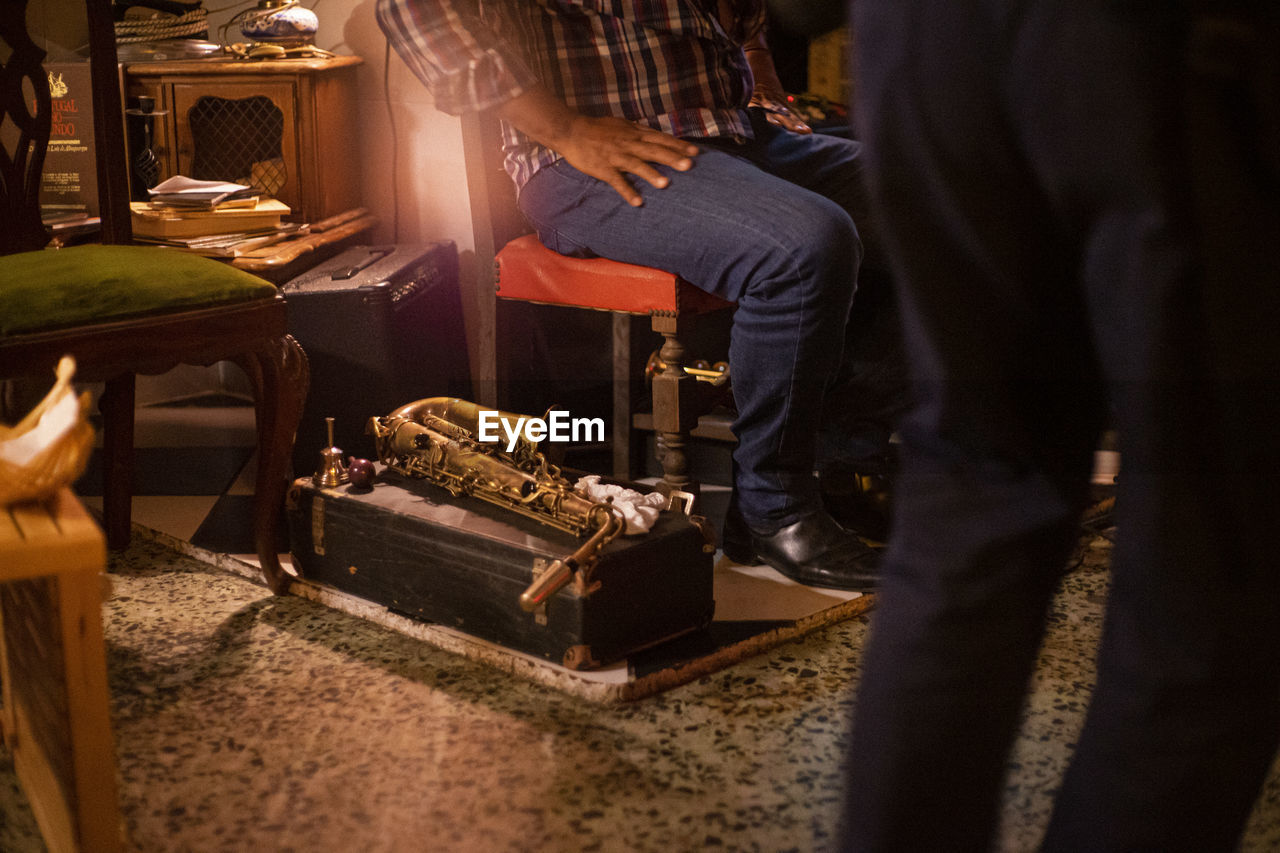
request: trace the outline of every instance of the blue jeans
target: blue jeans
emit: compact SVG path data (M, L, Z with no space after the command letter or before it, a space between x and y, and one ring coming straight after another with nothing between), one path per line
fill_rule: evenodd
M739 305L733 319L729 356L737 414L733 428L739 442L734 454L736 503L749 524L763 530L787 525L820 507L814 472L816 439L826 390L839 364L863 249L853 219L863 206L856 141L783 132L754 116L757 138L742 144L706 140L688 173L658 167L671 181L663 190L633 178L645 204L631 208L607 185L560 161L539 171L521 190L520 207L547 246L566 255L602 257L671 271L701 289Z

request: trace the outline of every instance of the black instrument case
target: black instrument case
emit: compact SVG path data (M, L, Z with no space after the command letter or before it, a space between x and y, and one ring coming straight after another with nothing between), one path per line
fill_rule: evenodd
M707 626L713 616L713 551L697 522L679 511L667 510L645 535L617 537L602 550L584 595L571 585L562 588L536 612L523 611L518 599L540 571L579 548L582 539L471 497L456 497L428 482L407 477L380 467L381 474L372 490L358 490L346 485L320 489L307 477L293 482L287 511L293 563L301 578L316 581L411 617L448 626L516 650L539 656L573 669L590 669L619 660L634 652Z

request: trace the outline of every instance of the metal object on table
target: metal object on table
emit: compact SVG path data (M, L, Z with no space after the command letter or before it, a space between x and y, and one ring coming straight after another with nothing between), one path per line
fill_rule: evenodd
M342 450L334 445L334 418L328 417L326 421L328 436L328 446L320 451L320 465L313 477L312 481L317 487L332 488L349 482L349 474L342 460Z
M154 152L153 146L154 122L157 117L167 115L168 110L155 110L155 98L148 96L139 96L133 99L138 105L125 110L129 125L129 141L133 156L131 162L131 200L144 201L148 199L147 190L155 186L160 180L160 163Z
M717 386L722 385L730 381L730 367L727 361L718 361L713 364L701 359L683 366L684 372L698 381ZM667 365L660 357L659 351L655 350L649 357L646 364L645 375L647 380L652 380L653 376L665 369Z

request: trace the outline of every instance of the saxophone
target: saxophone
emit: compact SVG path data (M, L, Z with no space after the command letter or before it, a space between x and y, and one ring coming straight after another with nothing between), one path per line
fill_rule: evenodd
M492 412L500 419L514 424L522 415L485 409L472 402L450 397L432 397L406 404L384 417L372 417L368 424L381 463L409 477L424 478L457 496L469 495L587 540L568 556L553 562L520 597L521 608L531 612L541 607L555 592L572 581L580 595L589 592L591 574L601 549L621 533L625 527L617 511L610 505L578 495L556 465L551 465L533 442L521 434L510 449L478 440L481 411Z

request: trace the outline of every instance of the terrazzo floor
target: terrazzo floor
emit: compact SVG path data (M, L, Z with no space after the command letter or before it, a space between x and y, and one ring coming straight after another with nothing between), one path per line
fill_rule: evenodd
M836 832L846 721L868 623L863 617L822 630L698 681L634 703L603 707L492 670L301 598L271 596L262 586L145 541L112 558L114 592L104 607L111 699L121 783L120 804L133 851L537 851L824 850ZM1107 582L1108 541L1098 538L1085 550L1081 566L1066 576L1058 595L1006 791L1000 850L1034 850L1091 689L1090 655L1097 637ZM42 850L12 774L0 768L0 851ZM1280 781L1273 777L1260 802L1243 849L1270 850L1280 844Z
M825 850L837 831L847 717L860 674L859 657L873 613L819 630L686 685L631 703L605 706L511 676L303 598L276 596L244 577L175 553L155 541L140 540L110 560L113 592L104 607L112 717L117 748L121 811L133 851L558 851ZM1083 539L1078 565L1063 578L1029 699L1023 729L1011 758L998 847L1006 852L1034 850L1093 685L1092 663L1107 586L1108 538ZM0 851L24 853L43 849L8 760L0 750ZM1280 775L1273 772L1251 821L1243 850L1280 849Z

